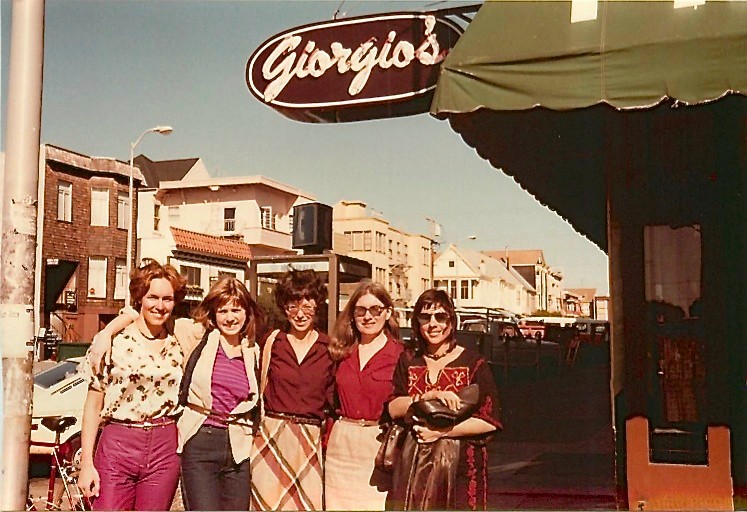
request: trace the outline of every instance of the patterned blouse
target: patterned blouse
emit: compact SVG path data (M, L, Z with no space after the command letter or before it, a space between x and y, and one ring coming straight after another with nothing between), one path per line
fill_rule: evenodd
M183 353L175 337L170 334L166 337L163 347L160 351L150 350L147 344L153 343L142 335L136 324L131 324L112 340L111 364L106 366L102 372L92 374L89 367L89 389L104 392L104 402L101 414L102 418L136 422L174 415L179 412L178 399L179 387L182 376Z

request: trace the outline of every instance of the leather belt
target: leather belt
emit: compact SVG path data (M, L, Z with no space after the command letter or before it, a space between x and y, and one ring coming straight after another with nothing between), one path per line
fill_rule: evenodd
M322 421L320 419L301 416L293 414L287 413L283 413L270 411L266 411L265 414L268 417L288 421L292 423L301 424L320 426L322 425Z
M246 422L251 422L251 420L248 416L251 412L241 415L216 411L190 403L187 403L187 407L192 410L206 416L211 420L226 425L231 424L235 424L242 420Z
M160 417L162 418L151 419L140 421L119 420L111 418L108 419L108 423L122 426L130 428L136 428L146 430L150 430L157 427L164 427L176 423L175 419L170 417Z
M380 424L378 420L355 419L346 417L339 417L338 420L344 422L354 424L363 427L374 427L374 426L378 427Z

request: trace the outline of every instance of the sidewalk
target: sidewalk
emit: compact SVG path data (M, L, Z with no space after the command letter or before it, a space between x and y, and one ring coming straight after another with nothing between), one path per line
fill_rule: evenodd
M591 363L545 372L540 377L515 371L506 380L499 376L498 383L501 394L504 430L497 434L489 449L490 464L489 475L490 490L489 507L496 510L615 510L614 443L611 421L611 409L609 391L609 366L604 363Z

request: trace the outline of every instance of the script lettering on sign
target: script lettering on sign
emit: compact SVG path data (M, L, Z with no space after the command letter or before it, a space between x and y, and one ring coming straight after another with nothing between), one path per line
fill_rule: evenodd
M268 39L252 56L247 65L247 85L255 97L291 118L313 122L369 119L417 113L427 111L426 103L436 84L440 64L461 35L461 28L447 19L426 13L397 13L329 22L297 28ZM388 104L391 108L381 109Z

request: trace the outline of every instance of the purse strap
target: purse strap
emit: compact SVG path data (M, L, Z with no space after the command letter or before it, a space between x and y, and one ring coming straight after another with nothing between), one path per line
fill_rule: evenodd
M192 352L189 358L181 381L178 400L178 404L182 406L186 406L188 402L188 395L193 373L197 363L207 343L210 330L206 330L201 340Z

